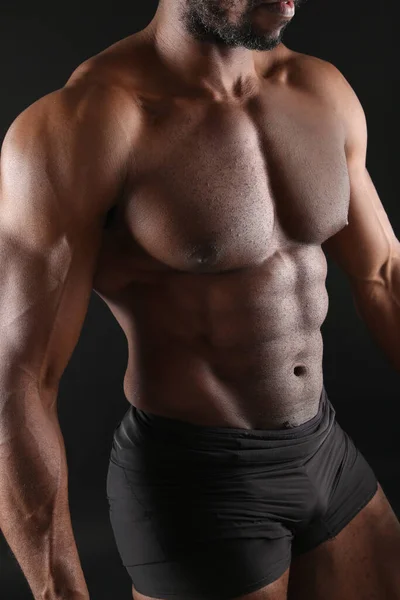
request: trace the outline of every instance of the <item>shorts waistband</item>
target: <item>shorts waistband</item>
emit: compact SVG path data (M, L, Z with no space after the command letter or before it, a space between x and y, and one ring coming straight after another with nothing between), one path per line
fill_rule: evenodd
M131 406L115 431L114 435L112 456L115 461L128 467L134 460L134 453L145 453L148 457L153 456L157 460L164 460L168 454L175 457L184 455L198 460L214 458L222 463L224 458L235 463L256 463L261 461L275 463L302 459L316 452L331 431L335 418L335 412L323 387L320 398L318 412L312 419L298 426L288 429L274 429L270 430L229 428L225 427L211 427L189 423L152 414Z
M234 428L223 426L204 426L154 414L137 408L133 406L130 410L135 414L135 418L145 426L188 435L198 434L213 435L236 436L264 440L285 439L293 439L311 433L318 427L322 420L328 399L324 385L320 397L318 411L314 417L302 424L294 427L286 428L269 429L265 430L261 429L254 429Z

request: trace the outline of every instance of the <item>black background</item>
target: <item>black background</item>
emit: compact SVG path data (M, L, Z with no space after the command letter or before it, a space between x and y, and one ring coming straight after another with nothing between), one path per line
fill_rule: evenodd
M129 406L124 396L122 384L127 361L127 345L124 335L105 304L93 293L81 337L61 382L59 398L59 414L68 456L71 515L78 548L92 600L131 599L131 582L119 558L109 521L105 487L108 460L114 428ZM371 2L341 2L334 0L308 0L285 33L284 43L290 48L328 60L338 67L355 90L366 112L369 130L368 167L397 237L400 237L400 205L398 177L399 92L399 47L394 10L396 2L387 0ZM36 5L28 11L16 2L2 3L0 10L1 103L0 124L1 140L16 115L38 98L63 86L78 64L115 42L144 28L154 15L158 2L148 0L125 2L120 0L109 3L108 10L97 6L57 6L57 12L47 12ZM330 259L327 284L330 300L329 314L322 328L325 343L324 358L325 386L342 425L353 438L374 469L396 513L400 515L399 463L400 455L399 414L400 378L372 339L364 323L357 317L347 280ZM4 538L0 535L0 597L12 600L32 599L29 587Z

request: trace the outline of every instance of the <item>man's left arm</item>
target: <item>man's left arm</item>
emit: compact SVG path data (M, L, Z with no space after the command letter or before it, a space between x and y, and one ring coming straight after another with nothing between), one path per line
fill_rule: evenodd
M392 366L400 372L400 243L395 234L366 167L367 141L367 127L364 111L356 95L347 82L339 73L335 72L335 90L337 105L343 119L345 136L345 146L351 190L348 223L346 227L326 241L322 246L349 278L356 308L359 315L364 321L376 343L381 347Z

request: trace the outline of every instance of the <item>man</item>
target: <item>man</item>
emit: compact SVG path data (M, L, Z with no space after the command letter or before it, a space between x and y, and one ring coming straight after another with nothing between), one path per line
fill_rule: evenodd
M328 310L325 249L348 275L358 311L395 368L400 368L399 342L400 246L365 167L367 134L364 112L350 86L332 64L289 50L280 40L300 3L245 0L163 0L149 26L83 63L64 87L37 101L14 120L3 142L1 160L1 315L0 526L29 583L35 598L87 599L89 595L77 552L69 516L65 450L56 412L59 381L78 340L92 288L106 301L125 333L129 347L129 362L123 388L131 406L115 431L107 483L111 520L118 549L132 581L133 599L365 600L369 598L400 600L400 526L371 468L339 425L323 385L321 326Z

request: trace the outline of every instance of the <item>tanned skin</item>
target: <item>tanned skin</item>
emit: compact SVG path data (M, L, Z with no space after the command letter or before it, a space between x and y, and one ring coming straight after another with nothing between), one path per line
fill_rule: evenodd
M37 598L67 589L71 600L89 598L73 536L68 506L66 457L56 409L59 382L78 341L92 289L106 302L125 334L130 352L123 388L128 401L145 411L202 425L267 429L293 427L311 419L317 411L323 383L321 327L328 311L326 251L340 265L350 282L357 310L394 367L400 369L399 244L366 168L367 129L364 111L349 84L332 64L288 49L280 39L288 21L242 0L164 0L148 28L121 41L80 65L64 87L30 105L12 124L3 143L1 158L0 265L2 275L0 363L0 525ZM397 520L380 487L377 494L365 509L332 541L297 559L280 580L244 598L270 600L361 600L378 597L399 600L400 533ZM145 598L133 589L134 599Z

